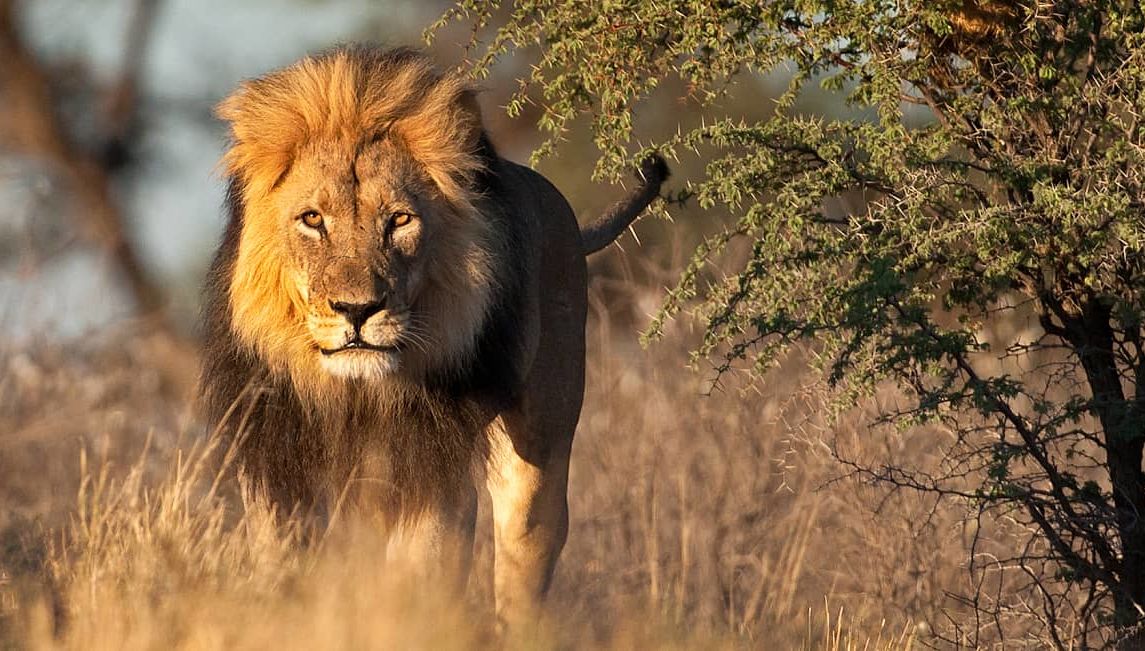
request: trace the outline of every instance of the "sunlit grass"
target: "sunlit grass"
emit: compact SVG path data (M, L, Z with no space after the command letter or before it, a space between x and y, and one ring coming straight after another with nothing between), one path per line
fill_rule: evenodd
M899 514L876 522L869 507L886 494L850 482L827 484L840 470L822 445L826 427L797 372L779 376L771 386L752 388L730 382L709 396L705 375L684 368L686 332L644 352L616 324L593 321L587 400L574 451L570 498L572 528L544 619L502 640L492 624L490 537L485 523L479 529L474 572L463 595L414 568L382 560L386 543L366 519L349 519L331 532L309 530L295 520L280 521L244 496L230 471L226 451L191 418L189 382L167 378L153 356L164 354L157 343L108 341L64 354L10 353L0 366L0 381L10 388L0 405L4 436L0 441L0 498L7 502L0 535L0 639L21 648L359 649L364 648L683 648L911 649L915 622L933 616L943 604L943 587L959 580L961 554L935 525L911 531L921 505L902 495L888 502ZM829 431L847 441L862 441L859 428ZM910 570L925 561L928 579Z

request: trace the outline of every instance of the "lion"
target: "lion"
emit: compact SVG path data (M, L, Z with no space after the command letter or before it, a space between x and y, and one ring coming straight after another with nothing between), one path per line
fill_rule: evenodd
M533 608L546 593L568 530L567 484L570 451L584 393L587 255L607 247L657 196L669 170L658 155L643 162L639 186L583 231L563 195L540 174L498 156L482 126L474 89L458 74L439 72L426 55L414 50L356 46L338 48L244 83L216 109L230 128L230 143L220 165L229 183L229 220L206 281L201 392L208 422L235 439L241 471L280 512L329 513L347 502L375 511L430 558L456 558L466 569L473 542L478 487L483 483L492 499L495 609L501 622Z

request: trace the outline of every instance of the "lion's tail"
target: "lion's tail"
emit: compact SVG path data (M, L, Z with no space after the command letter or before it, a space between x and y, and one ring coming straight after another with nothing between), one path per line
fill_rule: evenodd
M659 154L653 154L643 161L639 170L640 184L625 197L610 206L600 218L581 229L582 248L586 256L601 250L616 239L633 221L659 194L662 183L667 179L670 173L667 163Z

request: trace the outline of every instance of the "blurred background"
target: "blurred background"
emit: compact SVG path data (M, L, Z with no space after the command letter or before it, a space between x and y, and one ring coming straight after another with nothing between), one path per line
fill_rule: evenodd
M337 566L316 576L306 551L266 546L256 526L220 529L243 509L201 487L185 468L203 434L194 412L195 340L200 285L223 225L223 184L215 168L227 135L211 110L237 83L337 43L362 40L415 45L448 3L380 0L0 0L0 365L0 646L13 641L22 648L237 647L314 648L332 635L382 634L346 604L372 608L380 591L348 591L362 573L356 565ZM932 432L869 431L869 413L832 425L798 354L761 385L730 376L713 393L710 367L686 368L697 330L686 316L675 321L668 338L645 351L637 338L703 235L721 227L722 215L673 207L673 221L644 218L617 246L591 259L588 391L573 459L570 540L556 577L558 643L654 649L667 644L769 648L898 648L951 621L952 595L965 588L965 542L978 532L959 507L843 481L833 452L940 465L942 445ZM503 156L524 163L540 140L532 113L510 121L501 108L528 69L527 54L499 62L481 97L487 130ZM539 167L566 195L581 221L588 220L625 190L590 181L595 152L583 127ZM694 122L684 89L665 84L638 114L638 139ZM766 116L781 78L747 78L708 115ZM438 34L432 50L444 66L464 63L471 32L453 25ZM472 591L487 609L491 564L487 530L482 529ZM679 189L704 163L696 159L673 162L672 189ZM811 92L798 109L823 114L846 110ZM324 627L296 631L299 606L323 616ZM214 632L233 644L190 643Z

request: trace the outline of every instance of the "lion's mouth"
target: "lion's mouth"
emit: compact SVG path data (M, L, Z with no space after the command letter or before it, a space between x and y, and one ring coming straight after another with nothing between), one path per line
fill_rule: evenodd
M395 342L394 344L382 345L371 344L359 338L355 338L339 348L328 349L319 347L320 352L325 356L328 356L349 351L398 352L401 347L400 342Z

